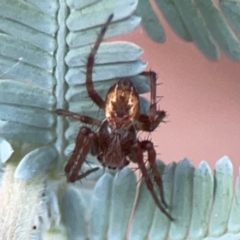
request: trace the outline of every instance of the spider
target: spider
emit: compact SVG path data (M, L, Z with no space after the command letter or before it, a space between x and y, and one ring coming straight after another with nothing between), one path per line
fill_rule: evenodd
M56 113L60 115L71 117L80 121L80 122L97 126L98 130L94 132L89 128L85 126L81 127L76 139L76 144L71 156L64 169L69 182L74 182L83 178L89 174L99 169L98 167L89 170L79 175L79 173L87 155L90 152L95 155L103 167L120 170L124 167L128 165L131 161L137 163L148 188L156 204L163 213L172 221L172 216L164 209L168 207L165 201L161 176L157 168L156 161L156 153L152 142L148 140L139 141L136 132L140 130L150 132L154 131L166 116L166 112L157 110L156 91L156 81L157 77L155 72L151 71L140 73L150 78L151 91L151 95L149 115L141 114L138 94L135 88L129 78L120 78L114 85L110 87L104 101L95 90L93 84L92 77L95 55L102 41L106 31L113 18L113 14L111 14L103 26L91 51L87 59L86 70L86 87L89 96L98 107L105 110L106 117L102 122L91 117L72 112L62 109L57 109ZM153 175L153 181L144 163L143 152L147 152L147 160ZM156 182L160 195L160 201L154 188L154 182Z

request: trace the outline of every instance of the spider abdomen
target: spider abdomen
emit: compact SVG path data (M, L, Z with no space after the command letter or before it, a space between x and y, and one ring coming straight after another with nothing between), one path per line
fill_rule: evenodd
M110 88L106 97L105 103L105 107L106 117L109 123L110 124L114 127L119 129L122 128L128 128L138 116L139 114L140 106L139 101L139 97L137 92L131 81L127 78L122 78Z

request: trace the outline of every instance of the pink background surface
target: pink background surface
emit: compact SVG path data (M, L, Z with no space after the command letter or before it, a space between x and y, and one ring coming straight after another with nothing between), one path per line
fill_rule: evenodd
M158 87L158 95L164 96L160 103L161 108L167 111L169 115L167 119L169 122L160 126L151 136L154 144L158 145L157 150L160 159L167 163L174 161L178 162L185 157L189 157L195 166L203 160L206 160L210 165L213 168L217 160L226 155L233 161L235 175L238 171L240 156L239 152L240 136L240 62L234 62L228 58L222 53L219 61L215 62L209 60L198 50L194 44L182 41L170 28L158 10L157 12L164 26L165 31L166 29L167 41L163 44L153 42L147 35L141 27L140 27L132 33L125 36L121 36L121 40L126 40L131 41L142 47L145 51L141 58L148 62L147 70L151 69L157 72L159 76L159 82L164 83Z

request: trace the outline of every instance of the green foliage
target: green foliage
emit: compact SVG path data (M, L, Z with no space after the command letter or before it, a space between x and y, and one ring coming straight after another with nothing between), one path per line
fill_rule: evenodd
M54 109L63 108L104 119L104 112L98 110L86 93L85 82L85 59L98 34L100 28L110 14L114 12L114 18L106 34L106 38L130 32L140 24L140 18L133 14L138 6L137 13L143 17L143 24L154 40L163 42L165 38L164 31L147 1L143 1L137 6L138 0L88 0L65 0L0 0L0 137L0 168L6 170L2 177L2 184L0 190L0 236L6 239L78 239L105 239L108 235L108 239L124 239L129 228L128 239L146 239L147 235L152 239L227 239L239 239L240 225L238 218L240 210L238 202L240 186L237 179L235 199L232 188L233 178L232 164L226 156L217 163L214 177L207 163L203 162L195 169L188 159L166 166L159 161L159 168L162 173L166 198L175 221L171 223L156 207L144 183L141 180L138 192L136 175L128 167L116 174L102 169L88 177L82 183L66 184L63 168L73 147L79 126L79 122L56 116ZM184 40L193 40L202 51L211 59L217 59L218 53L215 41L232 59L239 59L239 49L238 40L219 11L211 1L180 1L162 1L156 2L173 28ZM97 54L93 77L95 87L103 98L110 85L120 77L129 76L140 94L150 91L148 79L137 75L146 68L146 63L139 59L143 50L133 43L121 42L102 43ZM220 6L237 33L239 33L238 26L235 21L238 17L238 8L232 9L232 2L221 1ZM141 97L141 111L147 113L149 104L145 99ZM86 159L93 166L97 164L96 159L90 156ZM83 171L89 169L89 164L84 164ZM214 22L219 22L216 28Z
M239 39L240 33L240 5L238 1L219 0L219 2L211 0L196 0L192 1L188 0L156 0L156 5L177 35L186 41L192 41L206 57L212 60L216 60L219 58L221 49L230 59L240 61L240 43ZM143 22L142 24L149 36L155 41L160 42L164 42L166 38L162 25L150 5L148 1L143 0L139 0L137 12L138 15L143 17Z

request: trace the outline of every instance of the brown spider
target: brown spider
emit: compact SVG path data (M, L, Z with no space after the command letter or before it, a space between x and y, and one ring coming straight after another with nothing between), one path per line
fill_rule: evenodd
M163 120L166 115L165 111L158 111L156 99L156 73L152 71L141 73L149 77L151 85L151 102L149 115L141 114L138 94L134 86L128 78L119 79L118 82L111 86L104 101L94 89L92 77L94 62L94 58L105 33L113 17L112 13L102 28L100 33L87 59L86 70L86 86L89 96L97 106L105 110L106 118L102 122L91 117L67 111L63 109L57 109L56 113L62 115L71 117L87 124L98 126L98 130L94 133L89 127L81 127L76 140L76 144L72 154L68 162L65 167L65 173L69 182L75 182L100 168L93 168L79 175L79 171L83 164L88 153L92 152L103 166L108 168L120 170L132 161L137 163L149 190L156 204L163 213L171 220L174 220L169 213L164 209L168 206L165 201L161 176L157 168L156 161L156 153L152 142L148 140L141 141L137 139L137 131L140 130L150 132L154 131ZM153 174L153 181L151 178L144 163L143 152L147 152L148 158L148 162ZM154 188L154 181L157 185L160 193L160 201Z

